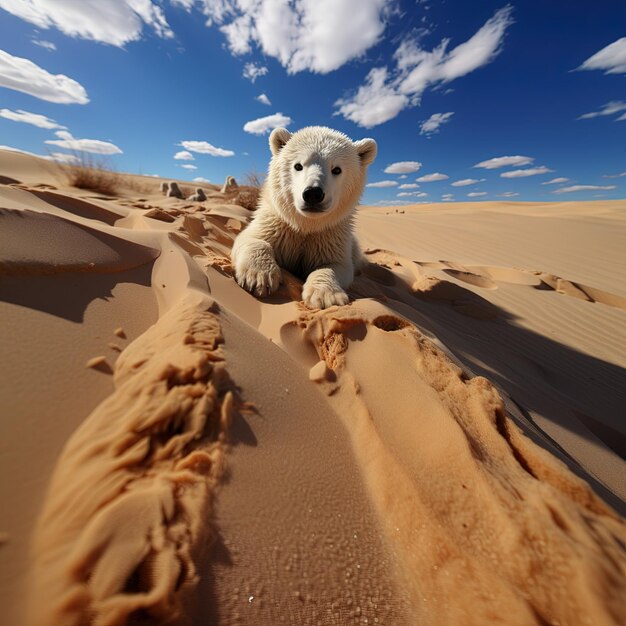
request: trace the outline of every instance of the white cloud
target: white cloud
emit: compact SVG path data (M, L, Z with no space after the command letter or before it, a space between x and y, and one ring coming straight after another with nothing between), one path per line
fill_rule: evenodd
M442 201L454 201L454 197L453 194L443 194L441 197Z
M277 59L290 75L305 70L323 74L337 69L352 59L360 57L381 38L385 27L385 19L389 11L395 4L394 0L299 0L295 2L288 0L197 0L193 4L201 9L208 19L208 24L217 24L226 37L229 50L236 55L249 53L255 47L265 55ZM192 0L175 0L187 9L192 5Z
M603 116L607 116L626 111L626 102L620 101L611 101L603 106L599 111L587 113L580 116L576 119L588 119ZM626 119L626 115L622 115L614 121L622 121Z
M166 20L162 9L148 0L108 0L104 1L94 0L0 0L0 7L20 18L44 29L55 27L68 36L81 38L122 47L126 42L140 40L144 24L151 26L159 37L172 38L173 34Z
M494 169L511 166L521 166L530 164L534 161L533 157L519 156L505 156L492 158L481 162L473 166L474 168Z
M434 182L448 179L450 177L441 173L434 173L422 176L416 179L419 182Z
M557 184L562 183L569 182L569 179L564 177L559 177L557 178L552 179L549 181L545 181L541 183L542 185Z
M616 185L599 186L597 185L572 185L574 186L565 187L557 189L551 192L556 194L567 193L582 191L599 190L611 190L616 189Z
M338 107L336 114L340 114L344 117L363 127L368 128L379 125L394 118L405 108L409 105L409 99L406 95L397 93L395 87L386 83L388 73L386 67L374 68L367 75L365 84L358 89L355 95L350 98L337 100L334 105Z
M190 160L195 160L193 154L190 152L186 150L181 150L183 151L179 151L172 157L176 160L186 160L192 161Z
M515 192L505 192L503 193L498 195L498 197L502 197L506 198L519 196L519 193Z
M109 155L114 154L121 154L122 150L114 144L109 142L91 139L75 139L70 132L61 130L54 134L60 139L54 140L46 140L45 144L55 145L66 149L75 151Z
M8 109L0 109L0 117L17 122L26 123L44 129L66 129L66 127L61 125L47 117L43 115L29 112L19 109L16 112Z
M365 186L367 187L374 188L381 188L394 187L398 185L399 184L395 181L389 180L385 180L376 182L369 183Z
M626 175L626 171L613 175L604 175L601 177L606 178L612 179L616 178L625 177Z
M179 145L192 152L203 154L208 154L217 157L230 157L235 155L234 151L216 147L205 141L186 140L181 142Z
M400 162L396 162L389 165L385 168L384 172L390 174L401 174L412 173L417 171L422 167L422 163L414 161L404 161Z
M447 122L454 114L454 112L449 112L445 113L436 113L432 115L420 125L420 135L430 135L439 132L439 127L443 124Z
M203 177L195 177L192 182L210 183L211 182L210 180Z
M19 91L46 101L65 104L75 103L84 104L90 101L84 87L74 80L62 74L53 75L31 61L27 59L14 56L0 49L0 86Z
M515 170L501 173L500 176L504 178L515 178L526 177L548 173L554 171L544 166L540 166L538 167Z
M582 70L605 70L605 74L626 74L626 37L622 37L599 51L588 59L577 69Z
M479 183L485 181L485 179L475 179L467 178L469 179L464 179L456 181L452 183L451 182L451 186L458 187L467 186Z
M263 93L258 96L255 99L261 103L266 105L271 106L271 102L268 97L265 93Z
M197 168L198 167L192 164L183 164L179 166L181 167L189 170L196 170Z
M487 192L471 192L466 195L469 197L481 197L487 195Z
M272 115L259 118L247 122L243 127L244 131L251 134L262 135L267 133L274 128L285 127L292 123L293 121L290 117L286 116L279 112Z
M247 79L254 83L258 77L266 75L268 71L267 67L255 64L250 62L245 64L243 72L243 76Z
M391 73L387 67L374 68L368 73L365 83L352 96L338 100L335 104L338 108L337 114L367 128L381 124L395 117L406 107L418 105L425 90L430 87L448 83L467 74L492 61L500 51L507 27L512 23L512 6L507 6L498 11L467 41L448 52L449 39L442 40L439 46L431 51L423 50L416 39L408 39L401 43L394 55L396 67Z
M32 43L50 51L55 51L57 46L53 43L45 40L31 39Z
M399 185L399 189L414 189L419 188L419 185L414 183L408 183L404 184Z
M401 193L395 194L399 197L427 197L428 195L427 193L423 192L399 192Z

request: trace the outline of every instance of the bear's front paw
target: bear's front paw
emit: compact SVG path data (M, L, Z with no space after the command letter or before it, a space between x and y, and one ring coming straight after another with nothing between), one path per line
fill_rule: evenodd
M302 295L303 300L307 307L312 308L324 309L335 305L340 306L349 303L349 296L338 286L334 287L332 286L306 282L303 288Z
M260 267L255 265L249 265L241 269L237 268L236 275L237 283L251 293L259 297L267 296L272 294L279 288L281 281L281 271L276 263L268 264L264 267Z

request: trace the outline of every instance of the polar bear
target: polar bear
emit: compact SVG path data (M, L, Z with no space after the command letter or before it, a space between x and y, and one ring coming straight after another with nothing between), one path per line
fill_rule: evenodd
M277 128L270 134L269 143L272 154L267 181L264 186L253 221L235 240L231 255L237 282L244 288L258 296L268 295L277 290L281 281L281 266L305 280L302 295L305 304L311 308L324 308L349 302L345 289L352 283L355 271L362 263L362 255L353 232L353 215L365 184L367 168L376 157L377 143L369 138L354 142L341 132L325 127L314 126L304 128L292 134L284 128Z

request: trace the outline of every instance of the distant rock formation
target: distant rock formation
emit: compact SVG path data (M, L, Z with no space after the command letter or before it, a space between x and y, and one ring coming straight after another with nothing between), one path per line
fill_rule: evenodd
M189 201L194 201L199 202L206 201L207 197L203 189L201 188L196 188L195 193L186 199Z
M173 197L181 199L185 199L177 183L173 181L169 183L169 188L166 194L167 197Z
M160 187L162 193L167 194L167 193L169 189L169 183L167 182L162 182Z
M221 190L221 193L227 193L231 191L233 191L238 188L238 184L233 176L228 176L225 181L223 186Z

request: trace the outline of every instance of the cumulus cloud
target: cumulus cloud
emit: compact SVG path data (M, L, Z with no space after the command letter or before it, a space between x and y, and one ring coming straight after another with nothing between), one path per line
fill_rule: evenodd
M184 140L179 145L189 151L202 154L208 154L215 157L231 157L235 155L234 151L216 147L206 141Z
M203 177L195 177L192 182L210 183L211 182L210 180Z
M485 179L473 179L470 178L466 179L462 179L451 183L451 186L458 187L467 186L479 183L485 181Z
M450 177L441 173L434 173L422 176L416 179L419 182L434 182L448 179Z
M414 183L404 183L406 184L401 184L399 187L399 189L414 189L419 188L419 185Z
M0 0L0 7L18 17L42 29L56 28L68 36L81 38L122 47L126 42L140 40L144 24L152 28L159 37L172 38L173 34L160 7L149 0L108 0L104 2L97 0L83 0L79 2L71 0Z
M266 75L268 71L267 67L259 65L249 62L244 65L243 77L249 80L254 83L258 77Z
M183 164L179 166L181 167L189 170L196 170L197 168L198 167L192 164Z
M55 51L57 46L53 43L45 40L31 39L32 43L38 46L48 50L51 51Z
M466 195L469 197L481 197L487 195L487 192L471 192Z
M109 142L92 139L75 139L69 131L60 130L54 134L60 139L52 140L46 140L44 143L57 146L62 148L79 152L84 152L108 155L117 154L121 154L122 150L114 144Z
M362 56L369 48L378 42L385 28L385 18L395 3L394 0L301 0L294 2L286 0L175 0L187 9L195 5L205 14L209 25L217 25L225 36L231 53L238 55L249 53L255 48L267 56L277 59L290 75L305 70L323 74L337 69L352 59Z
M542 185L557 184L562 183L569 182L569 179L564 177L559 177L557 178L552 179L549 181L545 181L541 183Z
M626 74L626 37L622 37L599 51L589 58L577 69L580 70L604 70L606 74Z
M439 132L440 126L448 121L455 114L452 112L448 112L446 113L436 113L432 115L420 125L420 134L428 136Z
M515 178L526 177L548 173L555 171L543 166L538 166L540 167L522 169L504 172L499 175L504 178Z
M271 106L271 102L268 97L265 93L263 93L258 96L255 99L261 103L266 105Z
M43 115L29 112L19 109L16 112L8 109L0 109L0 117L13 121L25 123L44 129L66 129L66 127L61 125L47 117Z
M186 150L181 150L183 151L179 151L172 157L176 160L195 160L195 159L192 153Z
M397 181L389 180L385 180L376 182L369 183L365 186L367 187L374 188L381 188L394 187L398 185Z
M76 81L62 74L51 74L28 59L14 56L0 49L0 86L19 91L46 101L57 103L68 104L74 103L85 104L89 101L86 90Z
M243 130L251 134L262 135L267 133L274 128L285 127L292 123L293 121L290 117L286 116L279 112L272 115L259 118L249 121L243 126Z
M474 168L497 169L502 167L530 165L534 161L533 157L519 156L505 156L492 158L481 162L473 166Z
M603 106L599 111L587 113L580 116L576 119L588 119L603 116L609 116L626 111L626 102L622 101L611 101ZM626 119L626 114L624 114L619 117L617 117L615 121L622 121Z
M336 102L337 114L367 128L381 124L395 117L406 107L419 105L423 92L428 88L448 83L469 73L491 62L500 52L507 27L512 23L512 6L507 6L498 11L467 41L448 51L450 40L445 39L432 51L423 50L416 39L407 39L400 44L394 55L396 67L391 71L385 66L370 70L363 85L350 97L340 99Z
M552 192L556 194L576 192L582 191L603 190L612 190L616 189L616 185L599 186L597 185L574 185L557 189Z
M400 162L396 162L389 165L385 168L384 172L390 174L403 174L412 173L417 171L422 167L422 163L415 161L404 161Z

